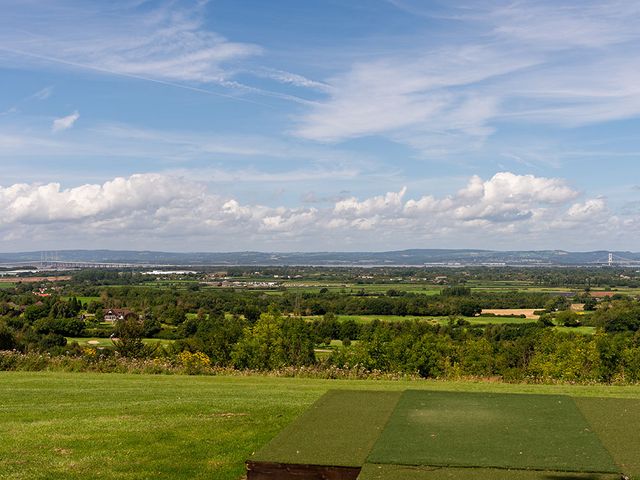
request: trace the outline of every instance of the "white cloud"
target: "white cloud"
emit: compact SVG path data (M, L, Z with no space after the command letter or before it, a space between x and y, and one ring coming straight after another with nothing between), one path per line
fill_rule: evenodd
M582 221L599 216L607 211L607 208L605 200L601 198L591 199L584 202L573 204L569 209L567 213L570 220Z
M71 114L60 118L55 119L52 123L52 132L56 133L57 132L63 131L71 128L80 117L79 111L76 111Z
M0 246L19 245L39 239L41 249L47 241L54 241L62 230L69 245L83 246L98 245L114 248L128 248L134 245L143 245L147 248L167 248L180 239L184 250L294 249L298 250L359 248L370 249L433 246L457 246L525 248L534 245L558 248L560 239L572 238L566 234L588 228L590 235L577 237L574 243L610 241L637 229L638 219L632 215L621 217L612 215L604 198L589 198L576 202L578 193L561 180L502 172L486 180L472 176L465 188L444 197L429 195L406 200L407 189L363 199L353 197L336 201L332 207L271 206L241 203L238 199L214 193L201 183L165 174L139 174L124 178L119 177L101 184L88 184L65 189L58 184L16 184L0 188Z
M54 87L52 86L48 86L39 90L28 97L28 99L46 100L47 99L53 94Z
M640 57L632 53L640 49L640 7L633 2L584 2L577 5L543 1L539 2L488 2L462 8L450 7L448 20L457 24L453 31L474 31L472 35L457 34L440 44L426 41L423 34L416 35L413 46L399 53L372 55L366 60L357 59L345 70L329 79L330 88L327 97L317 102L299 117L295 135L323 142L338 142L353 138L380 135L409 146L423 156L441 155L476 149L505 122L538 123L564 127L572 127L640 116ZM394 2L393 3L420 17L425 13L419 2Z
M180 2L162 2L152 7L145 2L114 1L109 3L77 6L73 1L65 0L53 4L41 5L35 13L31 5L11 0L4 10L8 13L0 18L0 62L11 65L35 64L49 68L84 69L100 74L116 75L243 101L252 102L239 96L243 94L256 94L305 104L304 99L281 92L266 90L233 79L242 73L271 78L281 83L312 89L325 89L325 85L294 73L245 65L247 61L263 54L263 48L253 43L232 41L218 33L208 29L205 22L207 1L191 0ZM201 87L213 85L234 91L229 94ZM45 98L52 92L44 90L37 93Z
M44 5L36 12L18 2L6 7L7 14L0 21L0 60L9 65L33 64L70 69L88 69L96 73L111 74L152 81L216 95L223 94L198 88L187 83L214 84L234 88L229 78L233 73L235 63L262 53L262 48L254 44L231 41L204 28L204 2L168 2L152 8L135 2L114 2L107 4L83 5L81 10L71 2ZM46 98L51 92L45 89L35 94L36 98Z
M640 14L640 7L635 2L619 1L615 0L607 2L595 2L587 1L576 4L552 1L514 2L496 6L484 20L494 24L493 33L511 40L518 40L532 45L537 48L564 50L576 47L597 48L623 43L638 37L638 33L634 26L634 21Z
M338 201L335 205L334 212L339 215L343 215L359 217L375 215L385 213L389 214L397 211L402 208L402 201L406 191L406 187L399 192L389 192L382 196L373 197L360 202L354 197Z
M409 56L405 55L363 63L356 63L350 71L331 79L332 90L328 100L320 102L302 117L300 125L296 132L301 137L324 141L335 141L372 134L389 133L393 136L402 136L409 128L411 137L419 137L432 134L447 135L458 133L483 136L489 132L486 121L495 115L497 98L468 92L454 92L454 90L531 66L537 60L504 52L497 52L485 47L470 46L462 48L446 49Z
M271 79L284 84L287 84L298 87L309 88L321 91L329 91L331 87L328 84L314 80L308 78L298 74L275 69L263 68L252 72L258 76Z

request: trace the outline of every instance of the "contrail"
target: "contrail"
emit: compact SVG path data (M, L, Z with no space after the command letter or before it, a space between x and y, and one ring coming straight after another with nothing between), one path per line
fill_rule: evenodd
M152 82L158 84L174 87L196 92L262 106L273 108L273 106L248 99L191 86L139 75L116 71L100 67L57 58L18 50L0 46L0 50L14 54L62 64L84 69L87 69L117 76ZM257 91L251 87L247 87L251 90ZM285 98L291 99L288 95ZM259 89L256 93L260 93ZM274 93L271 95L278 95Z

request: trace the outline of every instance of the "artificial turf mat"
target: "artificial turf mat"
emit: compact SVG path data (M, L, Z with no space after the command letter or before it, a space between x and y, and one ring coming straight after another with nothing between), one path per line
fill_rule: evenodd
M566 396L418 391L409 390L404 393L367 459L367 463L406 465L501 468L532 470L612 473L620 471L571 398Z
M553 472L522 470L484 469L433 467L416 467L396 465L365 464L357 480L620 480L620 474L579 473L571 472Z
M401 396L401 392L349 391L340 391L334 390L326 393L303 414L265 447L250 458L250 462L274 462L288 464L322 465L352 467L361 467Z
M615 461L624 473L634 480L640 480L640 400L636 399L608 398L575 398L575 402Z

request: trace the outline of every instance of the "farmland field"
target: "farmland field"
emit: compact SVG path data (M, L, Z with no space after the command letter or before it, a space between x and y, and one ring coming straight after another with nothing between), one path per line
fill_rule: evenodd
M483 309L481 314L493 314L498 316L515 315L524 315L528 319L538 319L540 316L535 314L536 309Z
M155 478L238 480L244 473L244 461L271 439L329 389L392 391L411 389L426 389L437 391L570 394L574 397L617 397L640 400L640 387L586 386L547 386L425 381L348 381L252 377L206 377L96 374L2 372L0 378L0 478L16 480L31 479L77 479L84 478L128 479ZM628 454L629 446L619 442L620 452L610 452L616 460ZM625 416L617 415L615 425L623 429ZM591 411L595 416L605 405L591 404Z
M448 324L450 317L443 316L415 316L409 315L405 316L395 315L336 315L337 321L345 321L352 320L357 323L364 324L370 323L375 320L379 320L382 322L399 322L422 321L440 324ZM463 317L464 320L472 324L514 324L529 323L535 320L531 319L512 317L488 316L486 317ZM321 316L308 316L302 318L309 320L318 320L322 318Z

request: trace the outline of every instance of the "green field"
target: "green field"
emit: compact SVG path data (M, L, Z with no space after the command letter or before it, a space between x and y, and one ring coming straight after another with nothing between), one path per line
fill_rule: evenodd
M77 342L80 346L87 347L113 347L113 343L110 338L92 337L66 337L68 343ZM150 338L146 338L142 340L145 344L152 345L169 345L175 341L173 340L160 339Z
M341 322L351 320L361 324L365 324L370 323L375 320L379 320L382 322L395 322L418 321L423 321L445 325L449 322L450 317L446 316L415 316L409 315L405 316L395 315L341 315L336 315L337 321ZM537 320L514 317L487 316L483 317L459 317L471 324L478 324L482 325L489 324L516 324L537 322ZM307 316L302 318L310 321L322 319L322 316Z
M75 296L75 298L79 301L84 304L88 304L93 301L98 302L98 300L99 302L101 297L97 296ZM69 296L60 297L66 301L74 297Z
M626 456L628 463L633 463L637 445L620 439L623 432L640 422L635 400L640 399L640 386L623 387L605 386L547 386L425 381L352 381L250 377L203 377L40 372L36 373L0 372L0 478L16 480L37 479L136 479L151 478L239 480L245 472L244 462L252 453L263 447L284 428L329 390L370 390L394 392L410 389L441 391L568 394L574 397L613 397L630 399L623 407L632 410L627 418L620 409L606 419L618 451L610 451L617 463ZM610 404L592 405L595 412L610 408ZM636 465L631 474L640 475L640 466ZM413 477L391 477L396 480ZM436 479L453 477L427 477Z

